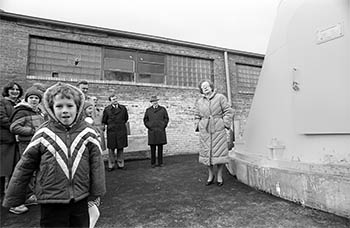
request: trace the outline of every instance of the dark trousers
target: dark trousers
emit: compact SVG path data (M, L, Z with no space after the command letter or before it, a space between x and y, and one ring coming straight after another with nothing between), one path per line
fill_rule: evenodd
M6 181L5 176L1 176L0 179L0 186L1 196L2 198L5 194L5 179Z
M163 145L150 145L151 151L151 164L154 165L155 165L156 161L156 147L158 147L158 165L162 165L163 163Z
M87 198L84 199L77 202L71 202L68 204L60 204L56 203L50 204L41 204L41 215L40 226L43 227L89 227L89 220L88 205Z

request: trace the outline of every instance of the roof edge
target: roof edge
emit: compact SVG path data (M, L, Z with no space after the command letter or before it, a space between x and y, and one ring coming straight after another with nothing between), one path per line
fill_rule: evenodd
M263 58L266 56L263 54L256 53L237 50L208 45L191 42L162 37L131 32L128 32L119 30L100 27L80 24L76 23L60 21L51 19L48 19L31 16L24 15L7 12L1 9L0 10L0 18L9 18L14 19L25 20L35 22L46 23L63 26L81 29L93 31L98 32L102 32L128 38L140 39L144 40L160 42L169 44L173 44L185 46L210 50L226 52L230 53L256 57Z

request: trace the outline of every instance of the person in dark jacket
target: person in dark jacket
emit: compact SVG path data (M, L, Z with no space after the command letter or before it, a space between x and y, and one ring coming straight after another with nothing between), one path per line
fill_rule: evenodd
M19 158L18 153L18 146L16 142L15 135L10 132L10 118L13 112L15 106L20 100L18 99L22 96L23 92L21 87L18 83L12 82L8 82L3 88L2 95L3 97L0 101L0 164L0 173L1 199L3 198L5 191L6 186L5 185L6 179L9 180L12 174L14 168ZM21 207L16 210L22 213L29 209L25 207Z
M124 147L127 147L128 145L127 131L126 124L128 120L128 112L125 106L118 103L117 96L113 94L109 96L110 105L109 105L104 109L102 118L103 130L107 129L107 136L108 160L108 171L114 170L115 166L115 148L117 151L117 169L125 169L124 158Z
M36 179L35 194L37 197L37 201L41 206L41 212L40 227L89 227L88 196L97 198L103 195L106 191L104 167L100 144L95 130L93 129L83 120L82 115L84 104L84 95L77 87L62 83L58 83L47 89L44 95L43 103L49 117L49 121L44 123L35 133L30 143L23 154L15 169L3 202L3 207L8 207L20 205L25 202L25 190L34 171L37 171Z
M34 87L31 87L26 91L24 100L15 106L15 108L10 120L11 120L10 131L17 136L19 148L20 157L28 145L35 132L44 121L44 115L39 107L42 97L42 92ZM36 197L34 193L35 178L33 177L27 189L27 199L25 203L26 206L36 204ZM14 208L10 208L10 212L14 213L18 212Z
M14 134L18 136L18 141L20 154L21 156L28 145L35 132L44 121L44 115L39 107L39 103L41 102L42 96L41 92L36 89L31 87L26 91L24 101L16 105L13 113L11 119L10 131Z
M150 145L151 153L151 165L153 169L156 165L156 146L158 149L158 166L163 166L163 145L167 144L166 130L169 120L168 114L166 109L158 104L159 99L155 96L152 96L150 100L153 106L147 108L143 119L145 125L148 130L148 145Z

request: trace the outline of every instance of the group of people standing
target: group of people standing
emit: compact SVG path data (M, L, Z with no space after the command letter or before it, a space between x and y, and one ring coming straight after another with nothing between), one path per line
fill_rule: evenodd
M195 118L196 132L199 132L201 148L199 154L199 161L208 167L208 179L205 185L210 185L214 183L216 178L217 186L223 186L223 181L222 174L224 166L229 160L228 155L227 138L227 130L232 129L233 111L224 95L217 92L214 87L213 83L209 80L203 80L198 84L199 90L202 95L196 102L196 109ZM109 157L107 170L112 171L115 167L115 149L117 153L117 168L121 169L125 169L123 148L128 146L127 131L126 124L129 118L127 110L125 106L118 103L116 94L109 97L110 104L104 109L102 119L103 131L105 130L104 126L107 126L107 145ZM146 109L143 120L145 126L148 130L148 144L150 145L151 157L151 167L163 166L163 145L167 144L166 129L169 122L169 117L166 108L158 104L159 100L157 96L153 96L149 99L152 105ZM83 87L81 88L83 92L88 93L87 82L85 82ZM216 166L216 171L213 167Z
M5 198L2 203L6 207L10 207L11 212L19 214L28 210L24 204L31 196L35 195L35 201L41 205L41 213L40 226L45 227L88 227L90 222L89 209L91 205L99 205L100 197L106 193L104 166L102 152L106 147L108 151L108 162L107 171L112 171L116 168L125 169L124 156L124 148L128 146L128 112L125 106L119 103L116 94L109 95L110 103L102 110L97 107L97 98L88 96L88 85L87 81L81 81L75 86L63 83L58 83L48 88L31 87L26 91L24 100L20 101L23 91L19 84L12 82L3 88L3 97L0 101L0 131L1 179L1 190L2 198L7 186ZM196 130L199 134L201 149L199 153L199 161L208 167L208 178L206 185L210 185L214 183L216 176L217 186L223 186L222 174L224 165L228 162L228 151L226 130L232 127L233 110L228 103L224 95L216 92L212 83L208 79L199 83L199 89L202 96L196 101L195 125ZM166 108L158 104L159 98L153 95L150 99L151 106L144 113L143 122L148 131L148 142L151 152L151 167L163 167L163 145L167 144L166 129L169 122L169 118ZM106 132L107 140L105 145L104 132ZM5 187L5 178L10 182ZM216 174L214 169L217 165ZM115 160L115 151L117 155Z
M130 130L128 122L129 118L128 111L126 107L118 102L118 98L116 94L113 94L108 97L110 103L104 109L101 115L101 110L96 110L95 113L96 113L95 117L100 116L99 121L94 121L95 125L100 126L101 134L106 131L107 140L106 141L108 152L108 164L107 171L112 171L116 168L125 170L126 168L124 161L124 148L128 146L128 135ZM151 106L147 108L144 114L143 121L148 133L148 145L150 146L151 154L151 167L153 168L157 166L162 167L163 165L163 145L167 144L166 129L169 122L169 117L166 108L158 104L159 98L153 94L150 99ZM85 95L86 100L96 105L96 101L92 101L92 97L88 96L88 92L89 86L87 81L81 81L76 85Z

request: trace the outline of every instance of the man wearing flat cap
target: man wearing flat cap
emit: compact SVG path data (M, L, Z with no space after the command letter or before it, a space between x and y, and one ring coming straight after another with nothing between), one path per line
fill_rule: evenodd
M159 100L157 96L152 96L150 100L152 105L146 109L145 114L143 120L145 125L148 130L148 145L150 145L151 151L151 165L153 169L156 165L156 148L158 148L158 166L161 167L163 166L163 145L167 144L166 132L166 128L168 124L169 120L168 114L166 109L158 104Z

